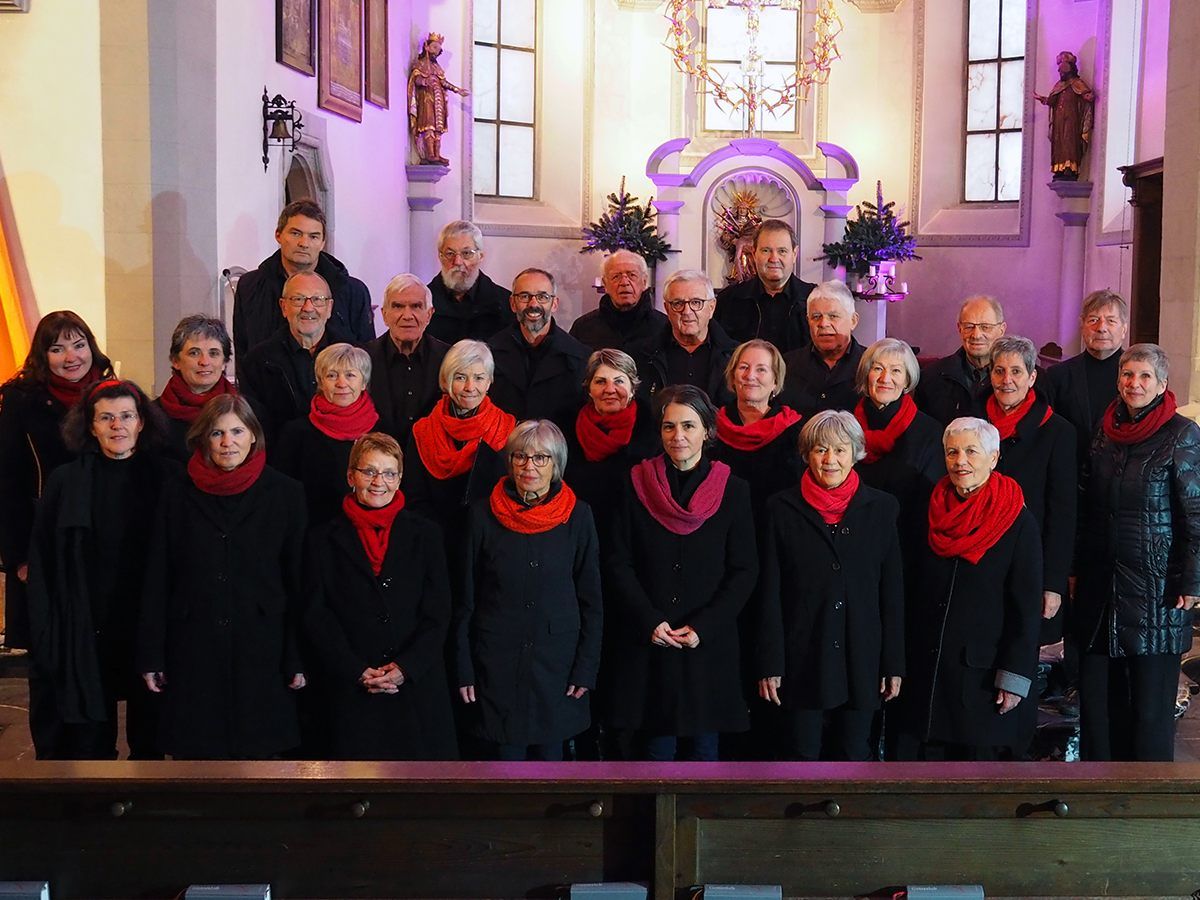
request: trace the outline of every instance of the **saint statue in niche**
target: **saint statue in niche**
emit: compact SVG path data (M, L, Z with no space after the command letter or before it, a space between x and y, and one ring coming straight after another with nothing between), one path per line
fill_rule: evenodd
M437 60L443 50L444 36L431 31L427 36L422 50L411 69L407 88L409 120L419 160L422 165L449 165L449 160L441 155L441 137L447 130L447 91L466 97L469 92L449 82Z
M1047 97L1034 93L1035 100L1049 107L1049 138L1051 145L1051 167L1054 180L1078 180L1082 161L1091 137L1095 93L1079 75L1076 56L1068 51L1062 51L1055 57L1060 78Z

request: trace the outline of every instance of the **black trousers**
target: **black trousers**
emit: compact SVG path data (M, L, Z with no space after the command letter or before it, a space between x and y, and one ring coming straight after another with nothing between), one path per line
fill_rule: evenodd
M843 706L832 710L787 709L782 711L781 733L782 741L780 757L787 760L814 761L820 760L851 761L868 761L874 758L871 741L872 725L877 710L851 709Z
M117 700L111 694L106 700L107 721L82 724L67 724L61 716L52 679L31 665L28 678L29 692L29 723L37 760L111 760L117 758L118 716ZM159 740L159 727L161 699L139 683L126 685L129 698L126 705L126 735L131 760L150 760L163 758Z
M1080 696L1081 758L1086 761L1173 761L1175 733L1175 702L1180 670L1180 655L1164 654L1115 658L1103 654L1083 653L1080 662Z

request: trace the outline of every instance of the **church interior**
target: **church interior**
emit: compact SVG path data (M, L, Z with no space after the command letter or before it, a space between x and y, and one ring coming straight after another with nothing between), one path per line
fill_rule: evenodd
M67 308L85 318L118 372L157 396L172 373L167 351L176 322L195 312L232 322L237 280L275 250L276 216L289 201L314 199L327 215L326 249L369 288L378 335L384 289L395 274L438 275L438 232L455 219L476 223L484 238L483 271L500 286L531 265L555 274L562 328L598 306L603 252L585 252L589 229L626 193L669 246L651 270L652 291L681 269L702 270L719 290L730 276L747 216L784 219L798 235L795 275L812 284L841 278L855 291L860 343L902 337L924 362L955 351L959 304L982 293L1003 303L1010 333L1031 338L1046 366L1080 352L1080 302L1103 288L1130 301L1130 342L1160 343L1172 360L1171 385L1183 413L1200 416L1200 5L1194 0L4 0L0 1L0 382L18 369L40 317ZM0 881L52 881L52 897L160 897L198 883L272 883L274 897L693 897L704 884L782 885L782 893L710 892L715 896L897 896L906 884L985 885L988 896L1200 896L1193 841L1200 838L1200 740L1182 728L1178 763L841 764L459 763L55 763L0 759ZM906 223L918 257L901 261L886 287L823 256L867 204L883 201ZM1059 83L1064 50L1092 98L1076 168L1059 172L1046 96ZM435 35L446 82L433 143L421 144L411 75ZM17 719L0 744L16 747Z

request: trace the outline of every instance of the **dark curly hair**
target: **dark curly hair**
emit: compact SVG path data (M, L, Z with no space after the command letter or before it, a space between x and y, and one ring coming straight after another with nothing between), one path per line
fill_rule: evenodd
M64 335L80 334L87 342L93 358L93 365L103 377L112 375L112 361L101 351L89 326L77 313L69 310L59 310L47 314L39 321L32 338L29 352L21 369L9 382L18 381L45 385L49 381L50 371L48 361L49 348Z

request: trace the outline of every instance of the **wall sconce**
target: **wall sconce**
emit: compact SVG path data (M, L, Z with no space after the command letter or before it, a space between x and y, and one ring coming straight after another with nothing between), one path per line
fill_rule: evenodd
M265 86L262 99L263 135L263 153L262 160L265 173L269 163L268 150L269 144L274 143L288 148L294 153L303 127L301 114L297 111L295 101L290 101L278 94L270 99Z

